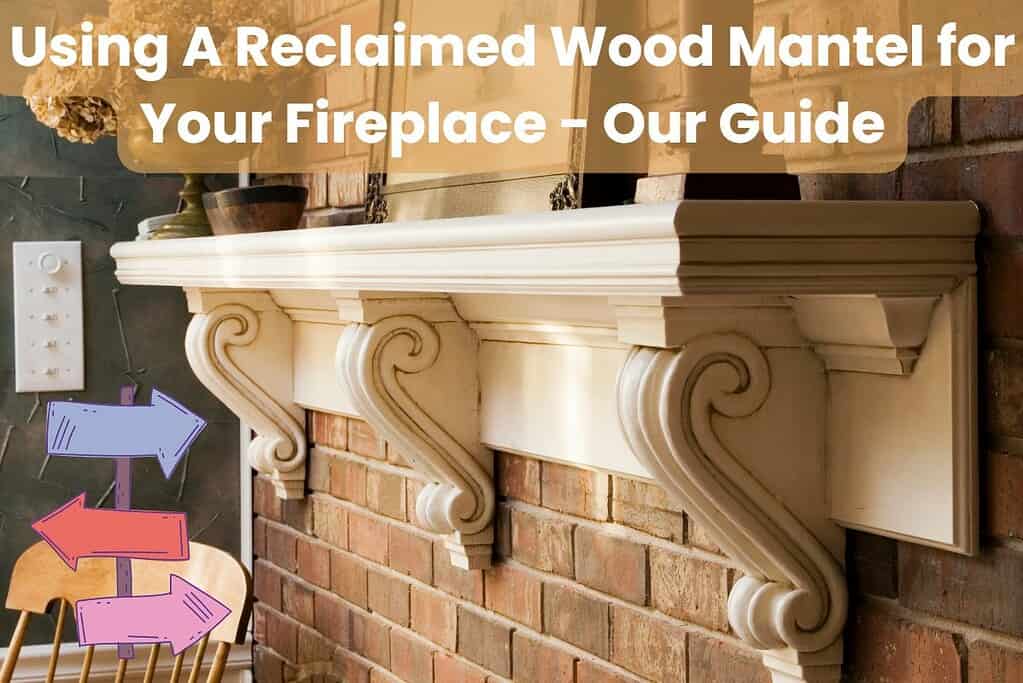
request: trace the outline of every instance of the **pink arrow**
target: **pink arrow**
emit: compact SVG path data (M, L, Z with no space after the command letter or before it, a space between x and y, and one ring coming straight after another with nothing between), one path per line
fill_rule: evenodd
M210 632L231 613L230 609L211 596L179 576L171 574L170 579L170 591L165 594L123 597L111 597L78 601L76 607L79 641L81 645L114 644L124 643L135 644L170 643L174 655L178 655Z

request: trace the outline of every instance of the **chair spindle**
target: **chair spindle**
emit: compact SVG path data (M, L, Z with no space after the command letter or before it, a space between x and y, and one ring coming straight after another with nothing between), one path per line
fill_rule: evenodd
M67 601L62 598L60 600L58 614L54 631L53 642L46 680L46 683L53 683L58 663L65 621L68 605Z
M7 656L0 671L0 683L10 683L20 652L29 621L30 617L30 612L21 610L17 624L9 645Z

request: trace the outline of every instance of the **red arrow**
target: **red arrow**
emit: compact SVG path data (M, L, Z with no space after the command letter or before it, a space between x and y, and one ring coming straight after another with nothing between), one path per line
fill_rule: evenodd
M72 569L76 569L80 557L115 557L160 560L187 560L189 556L186 513L153 511L86 509L84 492L31 526Z

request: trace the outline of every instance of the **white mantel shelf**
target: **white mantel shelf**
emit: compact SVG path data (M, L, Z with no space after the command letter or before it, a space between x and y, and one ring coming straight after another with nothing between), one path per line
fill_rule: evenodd
M763 655L776 681L838 681L846 606L843 526L970 554L977 546L975 239L980 215L971 203L676 202L529 215L472 218L115 245L118 278L123 284L183 287L194 317L184 343L195 374L257 433L247 455L255 468L272 478L284 499L304 496L306 408L363 417L407 457L428 485L416 504L418 517L447 538L453 563L469 571L489 566L495 501L492 451L500 449L653 479L677 499L745 573L730 594L729 617L734 631Z

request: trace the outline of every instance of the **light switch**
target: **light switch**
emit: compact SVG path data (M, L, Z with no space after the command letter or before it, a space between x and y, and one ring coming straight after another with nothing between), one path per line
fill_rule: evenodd
M85 388L81 242L18 242L13 245L13 278L15 329L15 383L17 392L79 391Z

